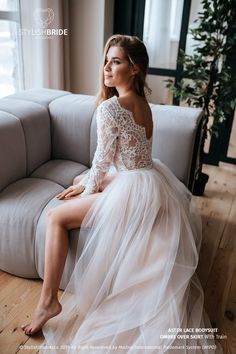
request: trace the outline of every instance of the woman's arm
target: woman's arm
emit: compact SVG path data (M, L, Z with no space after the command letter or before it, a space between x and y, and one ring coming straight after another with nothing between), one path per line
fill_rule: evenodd
M98 192L101 184L105 175L113 161L116 150L117 141L118 133L118 128L115 113L115 111L106 106L105 102L99 106L97 110L97 147L92 164L91 169L79 183L80 186L84 186L84 190L81 195L87 195Z
M116 146L118 134L118 129L116 119L116 114L115 110L109 107L105 102L99 106L97 110L97 147L92 164L92 166L88 173L80 180L80 182L69 187L65 190L56 196L59 199L69 199L74 197L78 195L87 195L99 192L100 187L105 175L113 161L116 150Z

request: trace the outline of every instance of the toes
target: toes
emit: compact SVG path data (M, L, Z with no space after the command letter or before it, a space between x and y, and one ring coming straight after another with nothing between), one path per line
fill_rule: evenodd
M28 325L24 325L24 327L22 328L26 335L30 335L31 331L30 324L26 324Z
M22 330L26 330L25 329L29 324L30 323L21 325Z
M27 335L31 335L31 328L26 328L25 333Z
M31 336L37 333L38 331L36 326L35 328L31 325L27 327L26 326L25 333L26 335Z

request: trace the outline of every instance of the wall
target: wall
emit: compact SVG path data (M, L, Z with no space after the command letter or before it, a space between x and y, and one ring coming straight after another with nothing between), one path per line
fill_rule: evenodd
M70 0L69 6L70 18L70 65L71 87L71 91L75 93L79 93L95 95L97 92L99 87L100 67L102 59L103 50L106 39L112 34L113 22L114 0Z

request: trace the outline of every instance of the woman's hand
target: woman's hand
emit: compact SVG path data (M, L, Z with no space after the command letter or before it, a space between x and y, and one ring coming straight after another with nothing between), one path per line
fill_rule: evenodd
M59 200L65 199L69 199L74 197L80 194L84 191L85 187L81 185L78 182L78 184L71 186L66 189L62 192L56 196Z

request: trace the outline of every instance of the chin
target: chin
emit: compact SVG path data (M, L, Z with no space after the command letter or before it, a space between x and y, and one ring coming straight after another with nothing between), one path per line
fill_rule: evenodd
M115 85L111 83L105 81L104 84L106 87L115 87Z

